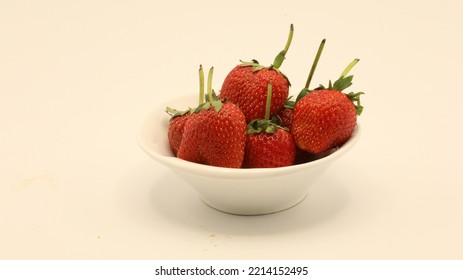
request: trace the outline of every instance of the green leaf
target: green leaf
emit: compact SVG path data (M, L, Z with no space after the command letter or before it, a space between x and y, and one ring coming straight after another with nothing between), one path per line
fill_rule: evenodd
M265 127L265 132L269 134L273 134L277 131L278 127L276 124L270 123Z
M254 134L265 133L272 134L277 133L275 132L279 129L289 130L288 129L279 125L272 120L259 119L255 119L250 122L247 126L247 134Z
M289 96L285 102L284 107L284 108L293 109L294 109L294 107L296 103L296 101L291 99L293 98L293 96Z
M214 109L217 113L221 110L223 104L221 100L214 100L209 102Z
M362 105L358 104L357 106L356 104L356 113L359 117L362 113L364 108Z
M296 105L296 101L288 100L287 100L284 105L284 108L290 109L294 109L295 103Z
M289 86L291 86L291 82L290 82L288 77L282 72L278 69L272 65L268 67L262 65L256 60L254 59L250 62L248 62L240 60L241 64L240 62L239 66L246 67L252 67L254 73L263 69L271 69L277 72L283 76L287 81Z
M252 120L247 126L247 133L250 134L257 134L262 132L262 128L260 127L259 122L261 120L256 119L254 120Z
M321 90L326 89L324 85L320 84L319 85L319 86L313 90Z
M361 94L362 95L366 93L362 92L358 92L356 93L352 92L348 94L345 95L353 102L356 109L356 114L360 116L362 113L364 108L361 104L360 99Z
M351 99L353 101L358 101L360 100L360 96L366 93L362 92L358 92L356 93L352 92L346 95L350 98L348 99Z
M209 109L211 107L211 103L210 102L206 102L200 105L195 109L195 113L196 113L204 109L205 110Z
M337 90L342 92L345 89L351 86L353 77L351 74L350 76L344 77L342 77L335 81L333 85L329 87L329 88Z
M350 63L342 73L340 77L334 83L334 85L330 80L327 88L320 84L320 86L316 88L316 90L323 89L332 89L337 90L342 92L344 90L352 85L353 75L347 76L346 76L351 69L358 63L359 59L356 59Z
M240 66L245 67L251 67L253 68L253 72L259 71L267 67L264 66L259 64L260 63L256 60L254 58L251 62L247 62L240 60L241 63Z
M309 90L306 88L305 88L301 90L296 99L295 103L296 103L304 97L309 93ZM294 109L294 106L293 107Z
M278 69L283 63L284 60L287 52L286 50L283 50L279 52L279 53L275 58L274 62L271 67Z
M173 117L171 118L184 115L191 112L191 109L186 110L182 111L178 110L168 107L166 107L165 111L170 115Z

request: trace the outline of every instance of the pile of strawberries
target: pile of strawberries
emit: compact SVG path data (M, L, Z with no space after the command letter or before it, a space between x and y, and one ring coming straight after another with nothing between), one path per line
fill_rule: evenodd
M351 85L353 76L346 76L359 59L352 61L333 84L330 80L327 87L321 85L314 89L308 89L326 40L322 40L316 55L305 86L294 101L288 98L290 83L288 77L279 70L284 60L292 40L294 29L292 24L285 48L276 56L273 64L268 67L260 65L258 61L242 62L238 65L226 76L218 96L212 88L213 67L208 73L207 90L204 86L204 72L201 65L199 71L200 86L198 106L181 111L167 107L166 111L171 115L168 131L169 144L175 156L188 161L214 166L233 168L270 168L294 165L314 160L330 153L348 140L351 136L357 124L357 116L362 113L363 108L360 104L360 96L363 92L344 93L343 91Z

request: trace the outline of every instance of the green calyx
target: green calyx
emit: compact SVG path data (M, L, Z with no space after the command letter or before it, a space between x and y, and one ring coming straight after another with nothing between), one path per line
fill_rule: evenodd
M293 24L291 24L289 33L286 44L283 50L279 52L277 56L275 58L273 64L267 67L260 64L259 63L258 61L254 59L249 62L244 61L240 60L241 63L240 66L247 67L252 67L252 68L254 72L259 71L263 69L272 69L283 75L289 83L289 80L279 69L283 63L285 59L293 38L294 28Z
M253 72L255 72L259 71L263 69L268 69L271 67L267 67L260 64L259 63L257 60L253 59L253 60L249 62L240 60L240 66L245 67L251 67L253 68Z
M182 111L168 107L167 106L165 110L172 118L185 115L185 114L193 112L192 111L190 107L188 110L186 110Z
M352 75L348 76L346 76L349 72L359 61L359 59L354 59L346 68L342 73L338 79L332 84L330 79L328 89L332 89L340 91L342 91L351 86L353 77ZM319 86L323 87L322 85Z
M287 97L289 98L285 101L284 108L290 109L294 109L294 107L296 103L297 102L292 100L291 101L292 97L291 95L290 97Z
M345 69L341 74L339 78L333 83L329 81L328 87L321 85L314 90L328 89L332 90L336 90L341 92L343 91L352 85L353 75L347 76L350 71L359 61L359 59L354 59ZM345 95L353 102L356 109L357 116L362 114L364 108L361 104L360 99L360 95L364 95L364 92L351 92Z
M223 104L221 100L217 96L212 88L212 80L214 68L212 67L211 67L208 74L207 87L207 95L205 96L206 102L202 103L203 102L204 94L200 94L200 105L195 109L194 110L195 113L200 111L204 109L214 108L217 113L221 110ZM200 89L204 89L204 78L203 73L202 66L200 66Z
M199 71L199 95L198 106L194 108L190 108L187 110L182 111L178 110L168 107L164 110L173 118L175 117L182 116L189 113L197 113L204 109L214 108L216 112L220 111L223 105L222 101L218 97L212 88L212 79L214 67L211 67L208 74L207 87L207 95L205 95L204 78L204 72L201 64L200 66Z
M214 91L213 90L209 96L209 93L206 97L206 102L200 105L196 108L195 108L193 112L196 113L204 109L206 110L212 107L217 112L219 112L221 109L223 105L223 103L218 97Z
M347 76L346 76L351 69L359 62L359 59L354 59L346 68L342 73L338 79L333 84L330 79L328 86L329 87L326 87L320 84L315 90L325 89L329 89L341 91L341 92L352 85L352 83L353 75Z
M270 120L261 119L257 119L252 121L247 125L247 133L250 134L257 134L265 132L266 133L270 134L274 134L277 130L277 129L281 129L288 130L288 129L277 124Z
M256 119L251 121L247 126L247 133L250 134L258 134L264 132L270 134L274 134L277 130L278 129L283 129L287 130L287 128L282 127L277 124L272 120L270 120L270 110L272 94L272 85L271 81L268 85L267 92L266 107L265 114L265 118L263 119Z
M356 113L359 117L362 114L363 110L364 107L361 104L360 99L360 95L364 94L364 92L360 92L354 93L355 92L351 92L347 94L346 94L349 99L353 102L356 109Z

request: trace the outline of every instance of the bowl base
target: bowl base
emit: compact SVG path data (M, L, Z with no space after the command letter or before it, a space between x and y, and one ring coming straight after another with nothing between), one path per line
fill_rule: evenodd
M304 201L307 196L307 194L295 203L290 204L289 206L287 205L278 209L273 208L271 209L256 209L250 210L252 209L244 210L239 210L225 209L211 205L211 203L208 203L204 198L200 197L200 199L204 204L213 209L223 213L240 216L255 216L268 215L277 213L285 211L297 206L298 205Z

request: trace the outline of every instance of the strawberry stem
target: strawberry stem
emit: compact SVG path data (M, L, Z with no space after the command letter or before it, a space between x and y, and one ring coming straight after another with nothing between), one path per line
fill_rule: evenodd
M267 87L267 95L266 100L265 115L264 119L255 119L250 122L247 126L247 133L250 134L256 134L264 132L266 133L273 134L279 129L282 129L287 130L287 128L282 127L277 124L272 120L270 118L270 113L272 94L272 82L270 81Z
M207 93L209 101L211 101L213 100L212 91L212 82L213 72L214 68L212 67L211 67L208 74L207 87Z
M286 44L283 50L276 56L272 65L273 68L278 69L282 64L285 58L285 56L290 47L293 36L294 31L294 27L292 23L290 26L290 30Z
M359 61L359 59L354 59L345 69L341 74L341 76L332 84L330 80L328 88L330 89L334 89L340 91L342 91L351 86L353 77L352 75L348 76L346 76L349 72Z
M295 102L297 102L308 94L310 90L309 87L319 60L321 56L326 40L327 39L323 39L320 44L315 57L308 76L305 86L300 92L297 97Z
M272 82L269 82L267 90L266 104L265 111L265 120L269 120L270 118L270 111L272 95Z
M320 44L314 60L312 66L307 80L305 85L305 89L309 90L309 87L314 74L314 72L316 68L322 52L326 41L326 39L323 39Z
M204 89L204 72L202 66L203 65L200 65L199 72L199 101L198 105L202 105L200 104L204 103L204 94L205 96Z
M344 78L349 72L359 61L359 59L354 59L346 68L341 74L340 79Z

